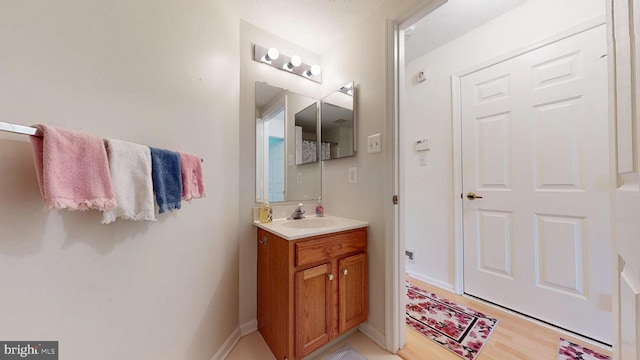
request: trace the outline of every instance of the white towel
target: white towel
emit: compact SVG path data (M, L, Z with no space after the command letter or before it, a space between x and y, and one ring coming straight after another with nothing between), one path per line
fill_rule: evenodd
M153 190L151 171L151 157L149 147L120 140L105 139L108 154L110 171L116 200L118 205L116 209L103 211L102 224L108 224L113 222L118 218L136 221L148 220L149 221L156 221L155 214Z

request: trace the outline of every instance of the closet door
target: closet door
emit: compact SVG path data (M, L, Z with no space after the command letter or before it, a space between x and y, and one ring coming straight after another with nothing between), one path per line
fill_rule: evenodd
M478 70L461 78L461 92L464 253L464 292L606 343L612 341L611 312L611 253L608 136L606 26L602 24Z

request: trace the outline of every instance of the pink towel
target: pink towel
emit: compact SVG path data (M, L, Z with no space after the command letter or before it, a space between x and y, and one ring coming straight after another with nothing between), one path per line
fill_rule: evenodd
M203 181L201 163L201 159L193 154L179 152L181 164L182 184L182 199L188 201L194 199L206 197Z
M53 209L85 210L90 209L106 210L116 207L116 203L109 172L107 156L103 140L95 136L56 128L45 125L35 125L42 137L31 136L31 140L33 148L36 171L42 197L46 208Z

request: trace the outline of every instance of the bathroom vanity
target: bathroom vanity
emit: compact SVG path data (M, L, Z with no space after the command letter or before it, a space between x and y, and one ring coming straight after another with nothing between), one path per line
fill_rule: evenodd
M257 223L257 318L259 331L275 356L279 360L301 359L357 325L367 320L367 223L354 220L332 217L297 220L278 220L268 224Z

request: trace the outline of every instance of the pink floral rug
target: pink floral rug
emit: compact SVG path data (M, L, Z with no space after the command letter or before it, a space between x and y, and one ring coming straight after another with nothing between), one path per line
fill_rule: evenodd
M406 307L406 324L415 330L454 353L465 359L472 360L476 358L496 325L498 321L479 312L460 305L414 286L407 282L406 284L409 301Z
M596 351L589 349L577 344L571 342L563 338L560 338L558 349L558 355L557 360L609 360L612 358L610 356L599 353Z

